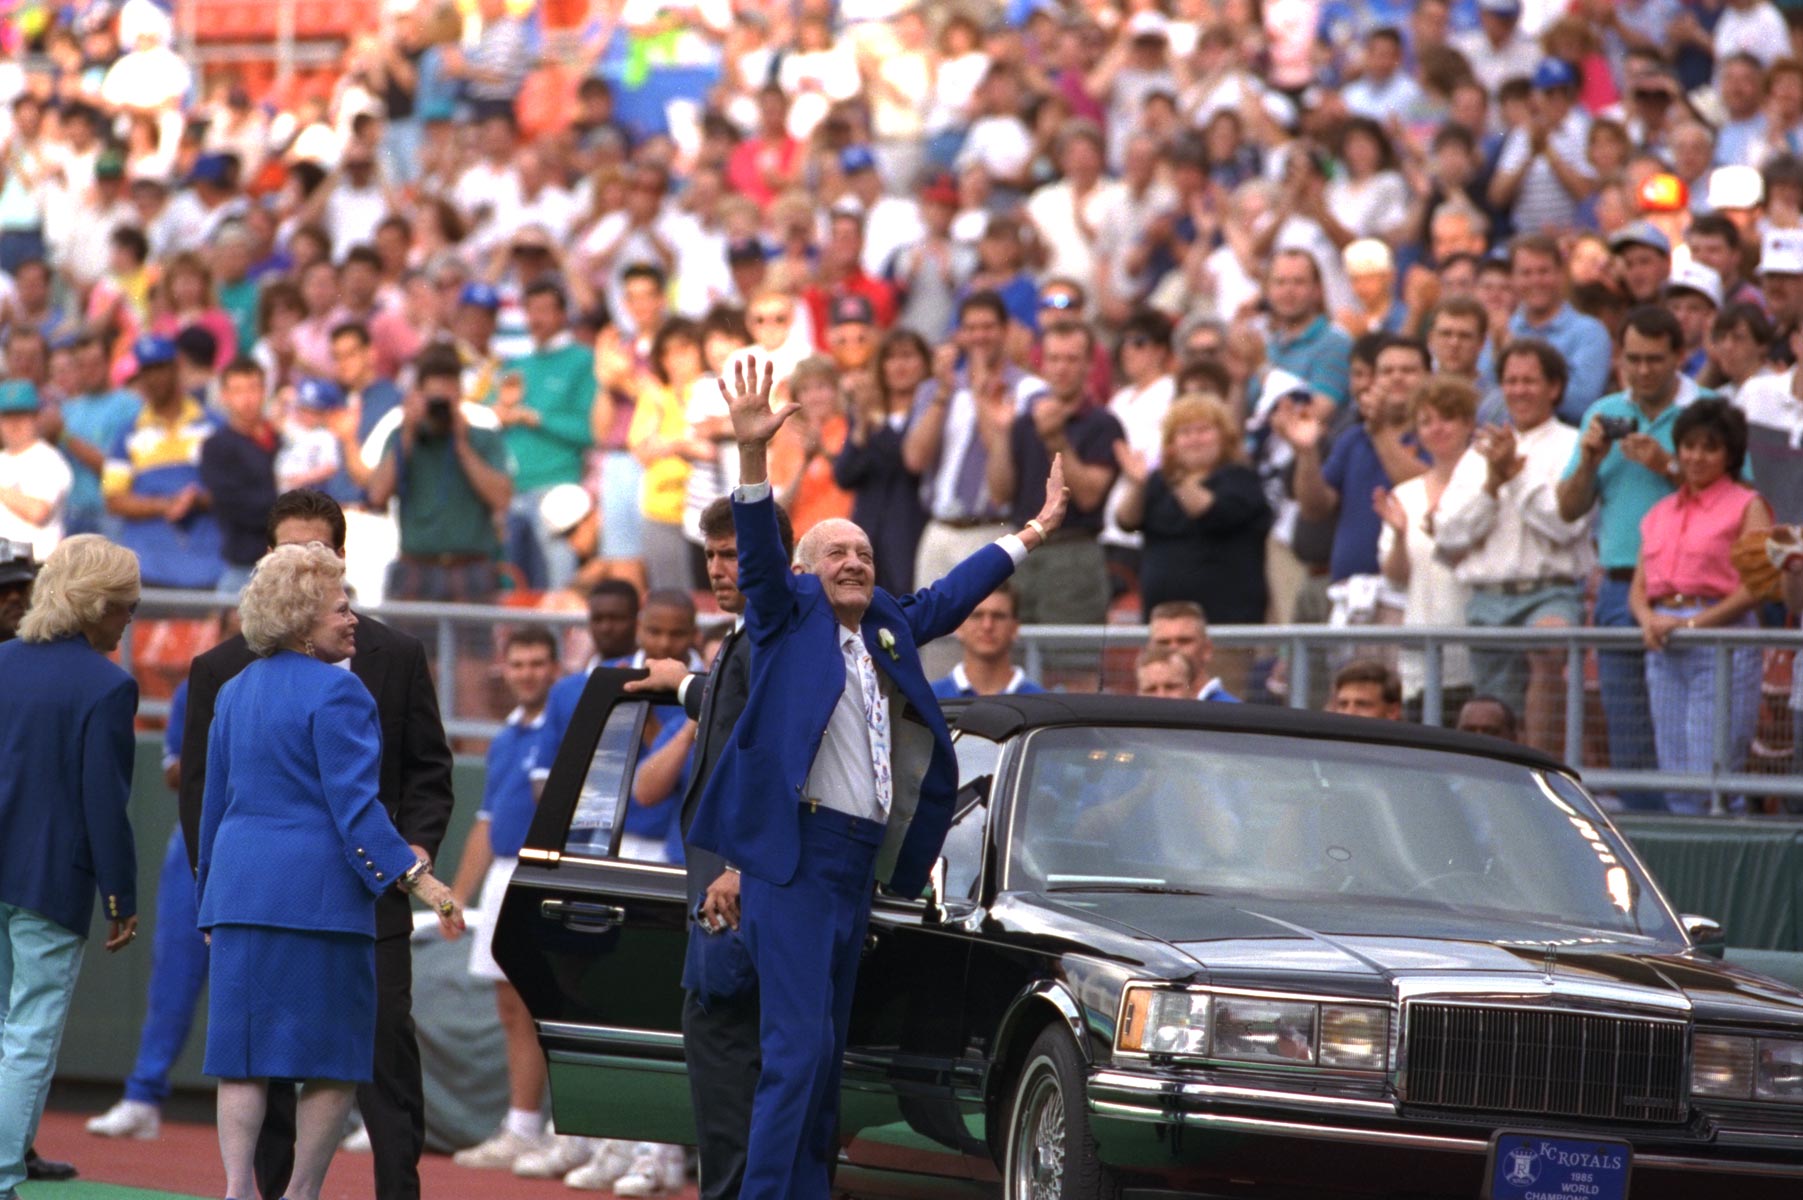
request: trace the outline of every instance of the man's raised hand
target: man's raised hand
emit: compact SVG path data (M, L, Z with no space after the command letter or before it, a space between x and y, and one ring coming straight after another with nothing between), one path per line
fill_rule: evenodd
M730 389L724 374L719 381L721 393L728 406L736 441L742 446L764 446L789 417L799 409L799 405L791 401L773 410L770 403L774 370L772 361L766 357L760 374L756 361L743 356L732 365L733 384Z
M1061 525L1065 515L1069 497L1069 491L1065 484L1061 453L1053 456L1046 484L1044 504L1036 519L1048 536Z

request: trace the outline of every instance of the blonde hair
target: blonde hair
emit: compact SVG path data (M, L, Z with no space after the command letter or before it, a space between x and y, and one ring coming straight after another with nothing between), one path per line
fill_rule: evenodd
M304 636L311 630L335 588L342 586L344 563L322 544L280 545L261 559L240 598L239 609L243 634L250 649L259 656L269 656L292 639Z
M1444 420L1475 422L1479 403L1478 393L1469 383L1451 376L1435 375L1427 378L1414 389L1409 399L1411 419L1417 417L1422 409L1430 409Z
M1239 462L1243 459L1242 436L1238 423L1223 401L1203 393L1187 393L1173 402L1164 419L1161 442L1164 456L1168 461L1178 429L1191 424L1207 423L1215 427L1221 437L1221 463Z
M19 627L19 636L27 642L44 642L81 633L101 619L110 603L128 606L136 602L142 590L137 555L97 534L83 534L66 538L51 552L36 581L31 604Z

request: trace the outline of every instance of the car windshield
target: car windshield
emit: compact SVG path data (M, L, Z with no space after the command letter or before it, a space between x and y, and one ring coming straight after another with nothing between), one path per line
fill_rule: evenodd
M1317 739L1173 729L1056 728L1037 731L1027 742L1011 837L1009 887L1025 891L1131 891L1370 901L1543 919L1572 926L1676 939L1671 915L1581 788L1564 775L1477 756Z

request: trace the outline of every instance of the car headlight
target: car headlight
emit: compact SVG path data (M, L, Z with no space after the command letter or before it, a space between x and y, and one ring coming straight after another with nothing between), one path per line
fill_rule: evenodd
M1694 1096L1742 1100L1755 1099L1785 1103L1803 1103L1803 1040L1747 1037L1700 1033L1694 1039L1691 1091Z
M1320 1026L1317 1063L1324 1068L1381 1071L1387 1067L1389 1036L1389 1012L1387 1008L1363 1005L1322 1004L1320 1010Z
M1257 1062L1313 1063L1319 1006L1311 1003L1225 996L1217 998L1213 1023L1212 1057Z
M1120 1049L1139 1053L1201 1056L1206 1053L1210 997L1207 993L1143 987L1129 988L1124 1005L1118 1043Z

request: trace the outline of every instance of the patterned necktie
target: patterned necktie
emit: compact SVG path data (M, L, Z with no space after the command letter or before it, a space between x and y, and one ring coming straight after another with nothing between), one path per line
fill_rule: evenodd
M879 810L886 820L891 807L893 786L888 711L883 699L875 665L860 636L855 633L847 633L844 645L847 653L852 657L858 677L875 776L875 797Z

